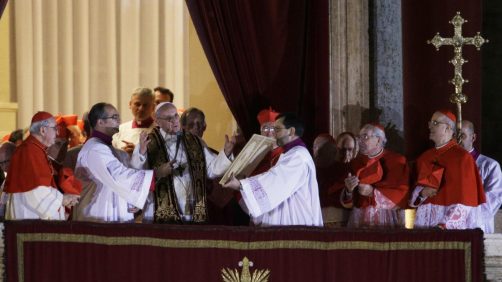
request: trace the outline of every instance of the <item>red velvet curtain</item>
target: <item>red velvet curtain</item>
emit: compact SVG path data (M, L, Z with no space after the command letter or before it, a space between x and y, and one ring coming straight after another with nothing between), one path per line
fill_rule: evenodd
M0 0L0 19L7 4L8 0Z
M304 119L306 126L305 140L310 143L316 133L329 131L329 16L328 1L292 0L264 0L242 1L230 0L185 0L204 50L223 94L238 124L247 138L259 130L256 115L260 110L269 106L280 112L288 111L297 113Z
M479 31L483 36L482 27L482 2L477 0L442 1L429 0L421 1L402 1L403 35L404 118L406 153L410 159L414 159L432 145L428 140L429 133L427 122L435 110L446 108L456 112L456 106L449 102L449 97L454 91L453 85L447 82L453 78L453 66L449 62L454 55L452 46L442 46L437 52L434 46L426 43L426 41L432 39L438 31L442 37L453 37L453 27L449 22L455 15L457 11L461 12L461 16L469 21L463 25L463 36L472 37ZM463 77L470 81L463 86L463 91L468 97L468 103L463 105L463 119L471 120L477 128L481 128L481 57L483 48L478 52L474 46L465 46L463 50L463 57L469 62L463 65Z
M245 227L199 226L158 224L124 224L25 220L5 222L5 268L8 281L76 281L222 281L222 269L228 268L243 272L237 263L246 257L255 263L250 269L251 274L259 270L270 270L270 281L373 281L483 281L483 232L479 229L471 230L339 229L296 227L271 227L267 228Z

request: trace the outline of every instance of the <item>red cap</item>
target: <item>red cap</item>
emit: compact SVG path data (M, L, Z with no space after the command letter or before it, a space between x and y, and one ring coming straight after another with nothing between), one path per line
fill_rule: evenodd
M78 116L76 115L63 115L62 118L66 126L77 125Z
M267 122L274 122L276 118L279 114L280 113L276 112L270 107L269 109L265 109L259 112L257 116L258 122L259 120L260 125L262 125Z
M59 114L55 116L56 124L58 128L57 138L67 138L70 136L70 132L67 128L68 126L77 125L77 121L78 117L77 115L63 115Z
M455 123L456 123L456 117L451 111L446 109L442 109L442 110L437 111L441 113L444 115L449 118L449 119Z
M46 120L50 118L54 118L55 117L51 114L47 112L43 111L39 111L32 117L31 124L45 120Z

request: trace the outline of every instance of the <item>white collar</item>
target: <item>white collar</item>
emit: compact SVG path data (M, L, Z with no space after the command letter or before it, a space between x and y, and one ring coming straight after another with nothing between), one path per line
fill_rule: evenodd
M166 132L161 128L160 129L161 134L164 139L166 143L175 143L177 140L177 135L175 134L170 134Z

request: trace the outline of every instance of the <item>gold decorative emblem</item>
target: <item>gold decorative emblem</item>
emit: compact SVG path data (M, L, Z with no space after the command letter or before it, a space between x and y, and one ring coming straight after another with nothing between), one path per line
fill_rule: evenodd
M461 131L460 133L462 118L461 104L467 102L467 97L463 92L463 84L470 82L462 77L462 65L469 62L462 57L462 49L464 45L474 45L478 51L484 43L488 43L489 41L481 36L479 32L473 37L464 37L462 34L462 25L468 21L461 17L460 12L456 12L458 13L448 22L454 26L454 35L450 38L443 38L437 33L432 39L427 41L428 44L433 44L437 51L442 45L449 45L454 47L454 58L449 61L454 67L454 77L449 82L455 86L455 93L451 94L450 98L450 102L457 105L457 138L460 144L461 140Z
M239 262L239 267L242 267L242 274L237 269L233 269L227 268L222 269L222 278L224 282L267 282L271 271L267 269L263 270L255 270L251 275L249 267L253 267L253 262L246 257L244 257L242 261Z

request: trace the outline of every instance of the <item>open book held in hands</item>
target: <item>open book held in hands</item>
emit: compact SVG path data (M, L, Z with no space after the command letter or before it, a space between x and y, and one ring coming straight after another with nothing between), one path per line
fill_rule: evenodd
M273 144L275 140L272 138L256 134L254 134L234 160L224 175L221 179L219 183L223 185L230 180L231 175L234 175L237 179L242 179L250 175L271 149Z

